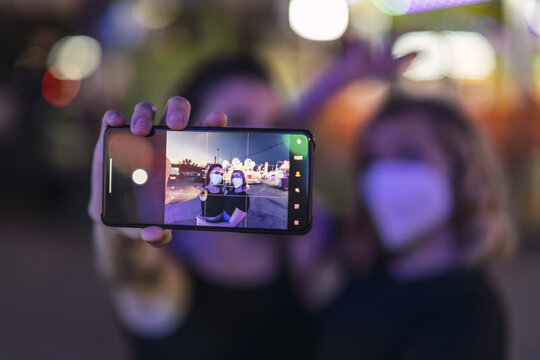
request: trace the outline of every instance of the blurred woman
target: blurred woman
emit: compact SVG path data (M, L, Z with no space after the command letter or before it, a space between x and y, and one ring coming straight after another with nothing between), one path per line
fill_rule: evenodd
M417 99L395 96L388 101L362 132L357 152L356 187L358 209L355 213L353 231L343 244L344 254L355 278L341 295L320 317L317 354L319 359L504 359L506 350L506 327L503 306L486 273L488 266L507 254L512 248L512 234L504 190L495 157L482 133L455 107L436 100ZM369 275L365 276L366 269L372 269Z
M311 353L309 321L297 302L295 295L311 310L324 306L343 283L342 277L334 258L328 259L335 235L332 219L318 206L314 207L313 229L308 235L293 239L277 236L259 236L247 234L186 231L167 231L153 226L142 230L106 228L100 221L102 174L102 134L94 152L92 179L92 193L89 205L89 213L94 222L94 236L99 271L112 283L111 291L118 316L139 358L144 359L303 359ZM168 101L161 123L175 130L181 130L188 126L225 126L262 127L274 125L277 119L299 126L306 126L329 97L353 80L366 76L387 76L393 74L400 60L393 60L388 46L383 59L368 55L366 42L351 43L345 53L336 60L316 83L305 92L298 104L286 110L274 89L266 71L248 55L219 59L204 65L178 93L190 100L175 96ZM151 130L156 107L144 101L136 105L131 122L131 130L134 135L146 136ZM104 115L102 128L122 125L125 121L119 112L111 110ZM170 195L182 199L193 198L197 191ZM171 242L165 250L151 249L145 242L159 248Z
M117 314L130 340L137 357L141 359L302 359L307 353L305 320L291 290L282 255L283 237L233 233L193 231L167 231L154 227L143 229L141 233L104 227L99 221L101 146L99 141L94 159L94 186L89 211L94 220L95 238L99 269L113 283L111 289ZM179 92L190 101L175 96L168 101L162 121L175 130L180 130L187 126L224 126L226 120L230 126L259 127L271 126L283 108L265 70L252 57L242 55L216 60L202 66ZM228 206L224 203L222 168L217 165L209 167L205 184L208 198L201 203L204 221L228 219L233 226L235 219L245 217L248 206L233 205L233 190L228 196ZM131 125L133 134L144 136L150 132L156 109L150 103L141 103L136 106ZM104 124L118 126L123 120L117 112L109 111L104 118ZM197 195L197 191L189 190L188 195L181 193L169 193L183 200ZM170 243L166 249L153 249L137 239L142 239L157 247ZM245 176L241 185L235 189L236 194L245 194ZM238 173L233 179L235 184Z

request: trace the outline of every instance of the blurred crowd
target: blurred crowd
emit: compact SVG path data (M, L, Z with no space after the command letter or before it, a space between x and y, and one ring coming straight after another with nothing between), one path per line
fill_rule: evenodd
M368 0L214 1L162 0L112 1L56 0L46 4L31 0L0 5L3 48L0 83L0 144L4 162L1 211L6 220L46 218L49 222L83 224L79 230L93 242L95 266L110 300L111 314L133 359L245 359L250 358L333 359L505 359L518 352L511 350L511 312L491 272L520 251L537 251L540 232L540 3L536 1L389 1ZM303 237L218 232L108 228L101 223L102 143L100 128L132 123L132 133L143 137L158 123L180 131L186 126L282 127L311 129L317 139L313 230ZM178 122L178 113L190 119Z

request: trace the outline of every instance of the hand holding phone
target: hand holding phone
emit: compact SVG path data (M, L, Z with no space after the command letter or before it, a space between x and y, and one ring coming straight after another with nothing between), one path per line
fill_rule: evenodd
M101 223L102 200L103 186L103 139L105 130L107 126L118 127L125 125L125 120L122 114L115 110L109 110L103 116L100 134L93 153L91 187L91 194L88 207L88 211L89 215L94 222ZM161 119L160 124L175 130L181 130L185 128L189 119L190 109L190 105L187 100L179 96L176 96L169 99L163 115ZM148 102L141 102L136 105L130 121L130 129L132 134L138 136L146 136L151 132L156 111L156 107L152 104ZM171 240L171 234L169 230L164 230L160 227L152 226L141 230L137 229L128 229L118 228L119 231L133 238L139 238L157 247L163 246ZM215 112L210 114L203 121L201 125L211 127L224 127L227 120L225 113Z
M136 137L125 127L107 128L104 135L103 207L102 220L107 226L132 227L157 226L174 229L235 231L244 232L292 234L305 234L311 228L312 170L313 137L309 131L292 129L236 128L193 128L177 131L164 127L154 127L151 133L144 137Z

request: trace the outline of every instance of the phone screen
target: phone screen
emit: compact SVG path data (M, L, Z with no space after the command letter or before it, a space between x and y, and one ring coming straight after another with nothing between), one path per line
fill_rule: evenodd
M113 226L146 226L155 225L178 229L223 230L281 233L306 233L311 225L311 169L313 146L313 139L309 131L299 130L212 128L193 128L178 132L157 126L148 137L133 136L127 127L109 128L105 131L104 152L103 202L102 217L105 224Z

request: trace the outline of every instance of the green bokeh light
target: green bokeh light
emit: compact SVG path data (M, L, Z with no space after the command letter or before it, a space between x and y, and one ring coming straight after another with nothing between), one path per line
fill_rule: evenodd
M386 14L394 16L398 16L403 15L407 13L411 5L412 0L372 0L373 4L382 12Z

